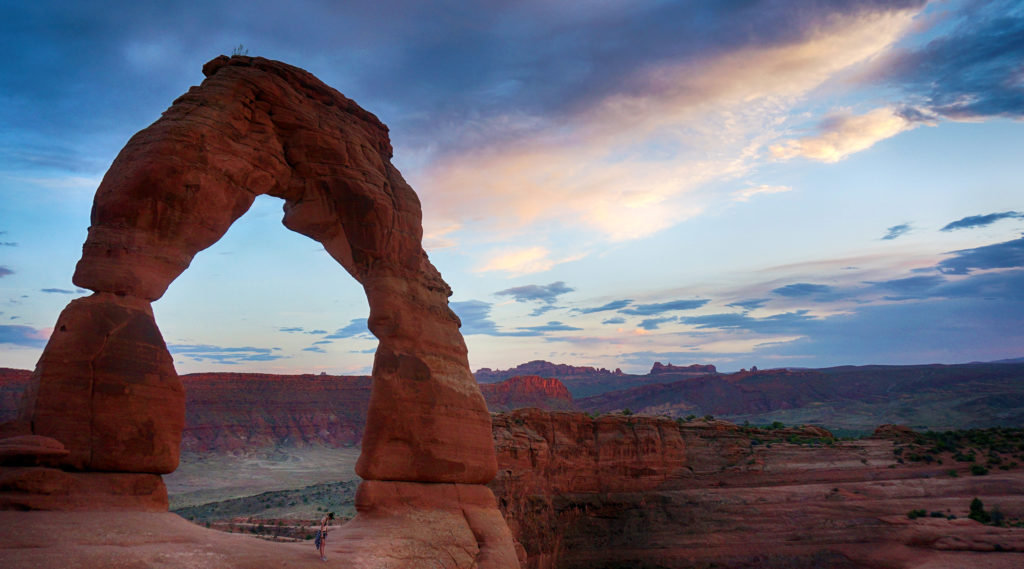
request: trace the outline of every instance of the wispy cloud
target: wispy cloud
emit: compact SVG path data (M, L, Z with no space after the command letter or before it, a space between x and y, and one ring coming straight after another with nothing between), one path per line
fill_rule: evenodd
M911 225L908 223L905 223L897 225L888 228L886 234L880 239L885 240L893 240L906 234L911 230Z
M747 310L752 310L763 307L770 299L760 298L758 299L753 299L737 301L727 304L730 307L738 307Z
M808 283L795 283L773 289L771 292L778 295L791 298L798 297L804 297L817 296L831 293L835 291L834 287L827 285Z
M77 292L73 290L64 289L58 288L45 288L40 290L41 292L55 294L76 294Z
M861 115L855 115L849 112L839 112L825 119L820 125L818 134L773 145L770 149L773 156L785 160L801 157L829 163L837 162L850 155L867 149L879 142L920 125L922 121L912 121L897 109L889 108L880 108Z
M1007 268L1024 267L1024 236L1015 240L969 249L960 250L952 252L953 257L943 260L935 267L942 273L957 275L967 274L974 270L999 269Z
M14 271L5 266L0 266L0 278L14 274Z
M48 334L44 331L29 326L19 325L0 325L0 344L10 344L27 347L38 348L44 347L48 338Z
M622 314L647 316L661 314L667 312L687 310L693 310L701 307L710 302L710 299L695 299L691 300L678 300L661 303L642 304L633 306L634 307L618 310Z
M286 358L284 354L275 354L273 348L241 347L225 347L206 344L170 344L167 349L173 354L183 356L197 362L210 362L225 365L239 365L249 362L266 362Z
M558 321L551 321L544 325L516 327L518 331L540 333L563 331L577 331L582 330L582 328L571 326Z
M612 301L600 306L596 307L577 309L573 311L584 314L588 314L600 312L618 310L624 308L634 301L627 299Z
M941 231L947 232L962 229L968 229L987 226L1004 219L1024 219L1024 213L1013 211L1007 211L1005 212L968 216L952 222L941 228Z
M661 324L669 322L676 322L680 318L673 316L671 317L661 317L645 319L640 322L638 326L645 330L655 330L659 328Z
M517 302L527 302L536 301L548 304L554 303L560 295L575 291L575 289L566 285L562 280L545 285L526 285L502 290L493 294L500 296L511 296Z
M470 300L466 301L449 301L449 306L458 316L462 323L461 332L464 335L515 336L528 336L537 334L528 331L510 332L499 330L497 324L490 318L491 303L477 300Z
M515 275L522 275L546 271L559 263L550 257L550 252L546 247L536 246L503 251L492 255L483 265L476 269L476 272L502 271Z
M334 333L324 336L325 339L363 338L368 339L372 339L373 337L368 328L368 318L352 319L348 325L335 331ZM327 333L321 330L320 333Z
M754 196L762 194L771 194L782 193L792 191L793 188L788 186L775 186L762 184L762 185L748 187L733 193L733 201L742 202L748 201Z

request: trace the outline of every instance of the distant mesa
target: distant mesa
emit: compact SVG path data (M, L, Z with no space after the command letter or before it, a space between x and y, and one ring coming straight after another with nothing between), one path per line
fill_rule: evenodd
M712 374L717 373L717 368L713 365L694 364L687 366L678 366L670 364L663 364L659 362L655 362L650 371L650 375L671 374Z
M506 370L493 370L489 368L480 368L474 373L479 383L491 383L507 379L516 376L526 376L531 375L545 377L562 378L578 376L620 376L624 373L617 367L613 372L603 368L598 368L587 366L576 366L564 364L557 364L542 360L534 360Z

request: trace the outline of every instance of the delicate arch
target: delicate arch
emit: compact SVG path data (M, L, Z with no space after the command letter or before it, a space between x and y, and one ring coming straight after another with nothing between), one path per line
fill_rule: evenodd
M371 400L357 473L366 480L485 484L496 472L489 414L471 373L458 319L446 305L450 290L422 249L421 209L417 197L390 161L392 151L386 127L373 115L299 68L259 58L221 56L204 66L205 81L176 100L158 121L135 135L117 157L97 190L88 234L73 282L96 293L71 302L62 314L38 365L22 412L35 433L61 440L70 452L60 466L91 471L166 473L176 468L184 416L184 394L150 307L199 252L216 242L251 205L257 195L267 194L285 199L284 225L316 240L364 287L370 306L369 328L380 341L375 357Z

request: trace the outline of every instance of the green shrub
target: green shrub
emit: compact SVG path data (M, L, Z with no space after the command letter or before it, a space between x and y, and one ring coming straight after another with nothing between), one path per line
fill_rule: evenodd
M983 502L979 498L975 497L971 502L969 508L969 518L984 524L991 522L991 517L989 513L985 511Z
M973 464L970 468L971 473L977 476L984 475L988 474L988 469L985 467L977 464Z
M926 510L922 509L915 509L908 512L907 515L908 519L912 519L911 520L926 516L927 514Z

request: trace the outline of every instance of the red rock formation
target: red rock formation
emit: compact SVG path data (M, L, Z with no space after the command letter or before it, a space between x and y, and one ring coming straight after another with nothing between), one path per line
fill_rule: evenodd
M91 296L73 300L60 315L50 339L38 363L24 400L23 419L31 422L34 433L61 441L70 452L57 466L78 470L164 474L172 472L178 464L180 436L184 423L184 391L173 367L173 362L155 322L149 302L135 297L99 292Z
M535 375L545 377L561 378L575 376L590 376L594 375L609 376L622 375L621 370L610 371L604 368L596 368L589 366L575 366L564 364L556 364L542 360L534 360L507 370L493 370L489 368L478 369L475 374L480 383L490 383L521 375Z
M777 569L824 567L844 569L908 569L922 567L1020 567L1024 559L1024 533L1012 528L995 528L964 519L973 496L982 496L989 508L996 504L1007 516L1024 517L1024 505L1019 492L1024 476L1020 468L976 478L947 456L946 465L897 464L891 440L872 439L838 442L801 442L831 435L818 428L750 429L722 421L677 422L666 418L616 415L593 418L580 413L546 412L533 409L497 415L494 420L500 474L491 484L498 502L527 557L527 569L608 569L622 567ZM909 521L906 512L917 509L940 513L943 517ZM958 477L948 475L950 469L961 471Z
M717 373L717 368L713 365L692 364L688 366L678 366L670 364L662 364L659 362L655 362L650 371L650 375L671 374L712 374Z
M571 395L563 383L554 378L544 378L534 375L527 376L515 376L499 383L487 384L481 384L480 388L489 408L492 412L505 411L529 407L535 407L550 410L571 410L576 408Z
M392 151L386 127L373 115L300 68L260 58L221 56L204 65L205 82L178 98L160 119L131 138L102 180L94 199L89 232L72 281L96 294L72 302L63 312L35 371L22 416L37 434L60 440L71 453L55 464L63 469L157 474L174 470L184 421L184 393L149 306L189 264L195 254L216 242L261 193L285 200L284 226L318 241L364 287L370 308L368 326L378 340L368 415L357 472L365 480L482 484L494 478L496 467L489 412L471 373L458 318L446 305L451 291L422 249L421 208L417 197L390 161ZM508 558L482 547L476 558ZM485 543L488 548L511 548L511 539ZM51 507L58 502L40 500L39 507Z

